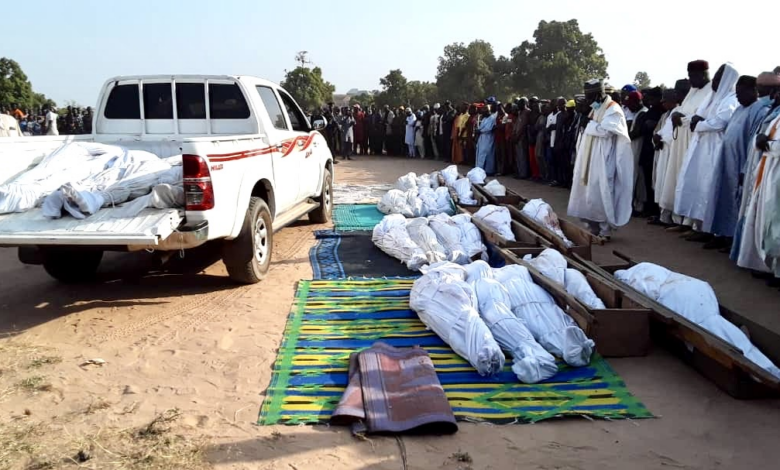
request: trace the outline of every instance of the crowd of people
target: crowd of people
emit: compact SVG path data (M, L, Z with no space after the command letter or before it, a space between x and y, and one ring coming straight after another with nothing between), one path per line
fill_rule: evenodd
M353 154L404 155L408 158L427 158L480 167L490 176L513 176L571 189L568 215L581 219L592 233L609 239L614 229L627 224L631 217L645 217L648 223L682 235L687 241L704 243L703 247L728 253L734 262L777 285L780 274L780 88L780 68L756 76L740 75L730 63L723 64L711 78L708 62L699 60L688 63L687 78L678 80L672 89L644 88L627 85L618 90L597 79L584 84L583 93L567 98L546 99L521 97L504 104L491 97L479 102L425 106L416 110L406 106L361 109L360 105L339 109L330 104L313 114L327 124L322 131L335 155L349 159Z
M46 107L23 110L17 105L11 105L7 107L0 108L0 136L7 137L13 137L47 135L69 135L92 134L92 107L83 108L68 106L64 113L58 113L54 107Z

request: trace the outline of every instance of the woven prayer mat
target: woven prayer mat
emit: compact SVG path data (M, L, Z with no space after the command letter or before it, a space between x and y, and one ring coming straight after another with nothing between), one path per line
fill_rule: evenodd
M315 280L355 278L412 277L419 277L419 273L411 271L400 261L388 255L375 246L371 238L372 233L368 231L361 231L341 232L329 230L315 231L317 242L310 250L309 256Z
M409 294L413 280L364 280L300 281L273 371L272 379L260 411L259 425L327 423L348 382L348 360L350 353L369 347L376 341L381 340L396 347L422 346L429 353L457 420L503 423L531 423L552 418L575 416L609 419L648 418L653 416L628 390L622 380L600 356L594 354L590 366L573 369L559 362L559 373L544 383L523 385L510 370L511 359L500 374L493 378L480 377L469 364L455 353L432 331L427 330L409 306Z
M334 225L334 229L338 231L371 231L383 219L384 215L377 209L375 204L343 204L334 206L332 217Z

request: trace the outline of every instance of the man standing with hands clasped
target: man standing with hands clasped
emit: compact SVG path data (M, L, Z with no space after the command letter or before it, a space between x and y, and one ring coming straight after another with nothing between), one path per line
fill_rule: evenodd
M631 218L634 174L634 162L626 120L621 106L605 93L603 81L596 79L585 83L584 87L585 97L591 108L590 119L584 131L578 150L568 208L569 215L583 219L591 233L610 239L612 228L625 225Z

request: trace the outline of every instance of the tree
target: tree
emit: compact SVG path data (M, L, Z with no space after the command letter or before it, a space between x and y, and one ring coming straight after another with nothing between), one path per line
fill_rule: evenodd
M408 81L400 69L390 70L387 76L380 78L380 83L382 90L376 97L376 103L381 106L388 105L392 107L406 104L408 97Z
M378 92L377 91L370 93L361 93L357 95L350 97L349 104L351 106L355 104L359 104L362 109L366 109L375 103L375 97Z
M440 95L452 101L470 101L482 99L496 92L495 85L494 68L496 64L496 60L492 46L487 42L480 40L475 40L466 46L462 43L455 43L445 46L443 56L439 57L439 63L436 78Z
M608 78L607 71L608 62L593 35L582 32L576 19L563 22L553 21L541 21L534 33L534 42L524 41L520 46L513 49L511 58L516 74L513 81L518 91L530 91L543 97L571 96L582 91L584 81L595 78Z
M22 70L20 66L16 61L4 57L0 59L0 103L4 108L16 105L25 108L33 107L34 103L34 96L32 86L27 77Z
M438 96L438 89L436 84L430 82L410 81L407 85L407 103L413 106L413 108L417 109L427 104L431 105L434 104Z
M335 86L323 79L322 71L318 66L311 69L303 66L299 66L291 71L286 72L285 77L281 84L293 97L301 107L307 110L311 110L332 100L332 97L335 91Z
M636 73L634 80L634 84L638 89L651 88L651 80L647 72L641 71Z

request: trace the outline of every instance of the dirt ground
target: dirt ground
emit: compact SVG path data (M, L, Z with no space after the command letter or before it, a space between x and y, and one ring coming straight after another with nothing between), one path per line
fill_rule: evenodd
M775 450L780 439L780 401L735 401L664 350L655 350L648 357L608 361L658 419L616 422L569 419L529 425L499 426L462 423L455 436L353 439L346 430L322 426L260 427L255 424L293 297L296 281L312 277L307 252L314 242L312 231L323 227L302 223L275 234L272 272L263 283L248 287L232 286L213 249L190 252L166 272L148 273L151 254L114 254L106 258L97 285L71 287L57 284L39 267L22 266L13 249L0 250L0 468L194 468L241 469L528 469L760 469L776 468ZM636 220L615 235L613 243L596 251L600 258L614 249L708 280L724 304L779 332L778 292L734 268L726 258ZM444 166L436 162L373 158L338 164L335 181L367 184L391 182L408 171L425 172ZM565 215L567 192L531 183L501 180L524 195L544 198ZM179 418L172 423L149 426L150 421L166 412Z

